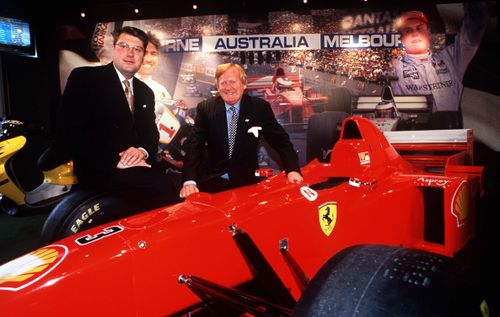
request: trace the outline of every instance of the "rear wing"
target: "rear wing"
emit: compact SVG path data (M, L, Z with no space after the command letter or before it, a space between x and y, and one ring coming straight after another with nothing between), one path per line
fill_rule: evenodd
M397 109L398 113L402 114L402 117L410 123L411 130L416 129L421 130L422 128L426 128L430 120L432 112L432 97L428 95L396 96L392 96L391 92L391 99L393 99ZM376 118L376 106L385 98L378 96L359 96L353 104L352 111L353 115L361 116L372 119Z
M432 102L430 101L428 96L418 95L413 96L394 96L394 101L399 111L417 111L430 111ZM380 96L359 96L355 105L357 106L352 110L355 112L374 112L378 103L382 100Z
M473 142L474 142L472 129L455 129L453 130L423 130L401 131L387 131L383 133L385 137L402 157L416 167L427 171L446 168L447 170L453 166L462 165L473 166Z

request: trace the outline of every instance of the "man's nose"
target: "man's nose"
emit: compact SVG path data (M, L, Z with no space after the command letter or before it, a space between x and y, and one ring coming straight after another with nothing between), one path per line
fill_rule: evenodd
M415 36L420 34L421 32L419 30L415 29L410 29L409 32L412 36Z

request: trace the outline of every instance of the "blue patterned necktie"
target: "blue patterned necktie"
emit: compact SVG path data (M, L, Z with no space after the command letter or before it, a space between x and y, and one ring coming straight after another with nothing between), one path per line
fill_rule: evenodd
M230 125L229 142L229 158L231 158L233 152L235 141L236 132L237 128L237 121L238 117L234 106L231 106L230 109L232 112Z

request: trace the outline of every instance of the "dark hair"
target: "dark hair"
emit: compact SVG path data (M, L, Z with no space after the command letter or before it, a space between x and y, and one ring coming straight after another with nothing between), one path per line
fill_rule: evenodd
M143 44L143 48L146 49L149 40L148 36L145 32L140 29L134 27L126 26L124 27L116 30L113 35L113 44L116 44L119 37L122 33L125 33L138 38L142 41Z
M149 31L148 30L147 35L149 39L149 43L153 44L156 48L157 49L159 50L161 45L159 39L153 32Z

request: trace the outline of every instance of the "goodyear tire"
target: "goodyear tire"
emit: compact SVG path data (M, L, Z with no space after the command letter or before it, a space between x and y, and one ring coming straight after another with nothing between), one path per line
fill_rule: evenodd
M78 190L71 193L57 204L47 218L42 229L40 244L45 245L85 230L117 219L122 218L139 211L138 206L134 205L131 201L119 196L101 192Z
M306 139L306 161L309 162L315 158L316 158L321 162L328 162L330 158L329 154L340 135L340 128L343 120L349 116L347 113L335 111L327 111L317 114L315 114L309 118Z
M299 317L311 316L320 317L353 316L362 317L366 316L377 317L396 316L400 317L413 316L481 316L479 295L474 283L469 282L463 266L451 258L418 250L381 245L362 245L348 248L338 253L327 262L313 278L296 305L292 316Z

